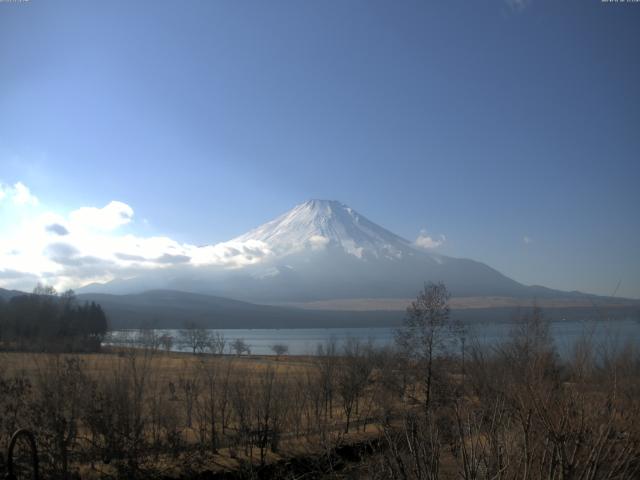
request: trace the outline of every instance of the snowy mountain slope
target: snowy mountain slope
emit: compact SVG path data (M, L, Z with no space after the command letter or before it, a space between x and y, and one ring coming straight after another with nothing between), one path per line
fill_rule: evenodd
M327 247L339 247L349 254L359 258L398 258L415 253L415 249L410 242L377 225L347 206L337 201L325 200L309 200L275 219L232 240L232 242L246 242L252 240L264 242L277 254L284 255L297 252L306 249L317 250Z

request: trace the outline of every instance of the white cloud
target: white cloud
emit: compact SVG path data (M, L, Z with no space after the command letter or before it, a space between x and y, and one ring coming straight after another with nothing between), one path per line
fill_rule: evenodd
M132 221L134 213L133 209L127 204L117 201L112 201L103 208L87 207L83 207L74 211L69 215L71 222L75 223L87 228L93 228L99 230L111 231Z
M235 268L258 263L274 255L274 253L266 243L256 240L251 240L244 242L230 241L202 247L192 247L189 251L191 258L191 263L196 266L215 265L231 268Z
M437 236L432 236L428 234L426 230L423 229L415 241L415 245L421 248L430 249L434 249L439 247L446 242L446 237L441 234Z
M129 278L150 270L177 267L185 268L206 266L218 268L235 268L261 262L273 256L271 249L263 242L252 240L245 242L232 241L202 247L178 242L166 236L140 236L118 230L134 221L134 210L124 202L113 201L102 207L87 206L77 209L66 215L55 213L42 205L36 210L31 209L20 215L11 215L12 211L6 211L6 221L0 222L0 287L8 288L31 289L38 280L60 289L75 288L94 282L105 282L117 278ZM13 206L17 209L19 204L13 201L17 188L0 186L0 199L11 200L0 205ZM33 202L27 198L33 197L26 186L19 183L18 193L20 201Z
M528 245L529 244L533 243L534 240L530 237L525 235L523 238L523 242Z
M321 235L314 235L310 237L308 241L313 251L314 250L321 250L325 248L328 244L330 242L329 238L326 237Z
M13 186L0 184L0 203L5 199L9 200L13 205L20 206L37 206L39 202L38 198L30 192L29 188L21 182L16 182Z
M28 205L37 206L39 202L36 196L32 195L28 187L26 187L22 182L17 182L14 186L13 200L14 204L19 205Z

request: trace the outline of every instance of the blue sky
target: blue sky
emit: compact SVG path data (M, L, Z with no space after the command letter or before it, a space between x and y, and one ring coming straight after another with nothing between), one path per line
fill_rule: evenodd
M156 1L35 1L0 4L0 181L9 194L19 181L39 202L0 202L0 235L16 240L19 223L36 215L58 215L64 220L74 210L120 202L136 212L126 224L118 225L118 235L160 238L197 245L226 241L310 198L338 199L388 229L413 240L423 231L447 237L438 252L481 260L523 283L609 294L622 282L617 294L640 298L640 60L640 4L610 4L597 1L326 1L322 2Z

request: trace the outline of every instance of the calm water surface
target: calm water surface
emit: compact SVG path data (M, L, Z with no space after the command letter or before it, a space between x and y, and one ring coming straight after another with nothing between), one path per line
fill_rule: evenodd
M272 354L271 346L275 344L284 344L288 346L290 354L296 355L315 354L318 345L332 339L341 344L350 337L371 342L379 347L393 344L395 327L378 327L374 328L263 329L229 329L211 330L223 334L228 343L240 337L250 346L252 354L265 355ZM550 324L551 333L561 356L567 356L577 341L589 337L597 348L621 348L628 343L640 347L640 322L633 319L624 320L588 322L574 321L554 322ZM468 343L477 342L483 345L495 345L508 339L516 323L483 323L468 326ZM119 330L111 333L105 344L120 344L136 345L139 331L135 330ZM156 334L173 336L173 351L190 351L189 347L180 343L180 330L155 330Z

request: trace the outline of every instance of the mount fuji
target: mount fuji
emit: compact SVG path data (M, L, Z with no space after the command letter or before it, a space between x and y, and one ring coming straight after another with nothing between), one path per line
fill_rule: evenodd
M352 299L406 299L414 297L426 281L443 281L454 297L505 297L529 300L535 298L562 298L584 296L576 292L563 292L535 286L526 286L511 279L485 264L476 261L442 255L420 247L376 224L346 205L333 200L308 200L279 217L223 244L235 253L242 250L246 262L233 268L218 266L178 265L155 271L151 274L84 287L81 292L128 294L153 289L170 289L228 297L246 301L265 303L297 303ZM203 251L216 246L203 246Z
M337 201L325 200L309 200L277 218L234 239L239 242L258 241L268 245L279 254L287 254L306 248L316 251L326 247L348 254L363 260L388 259L400 259L415 253L415 249L410 242L377 225L347 206Z

